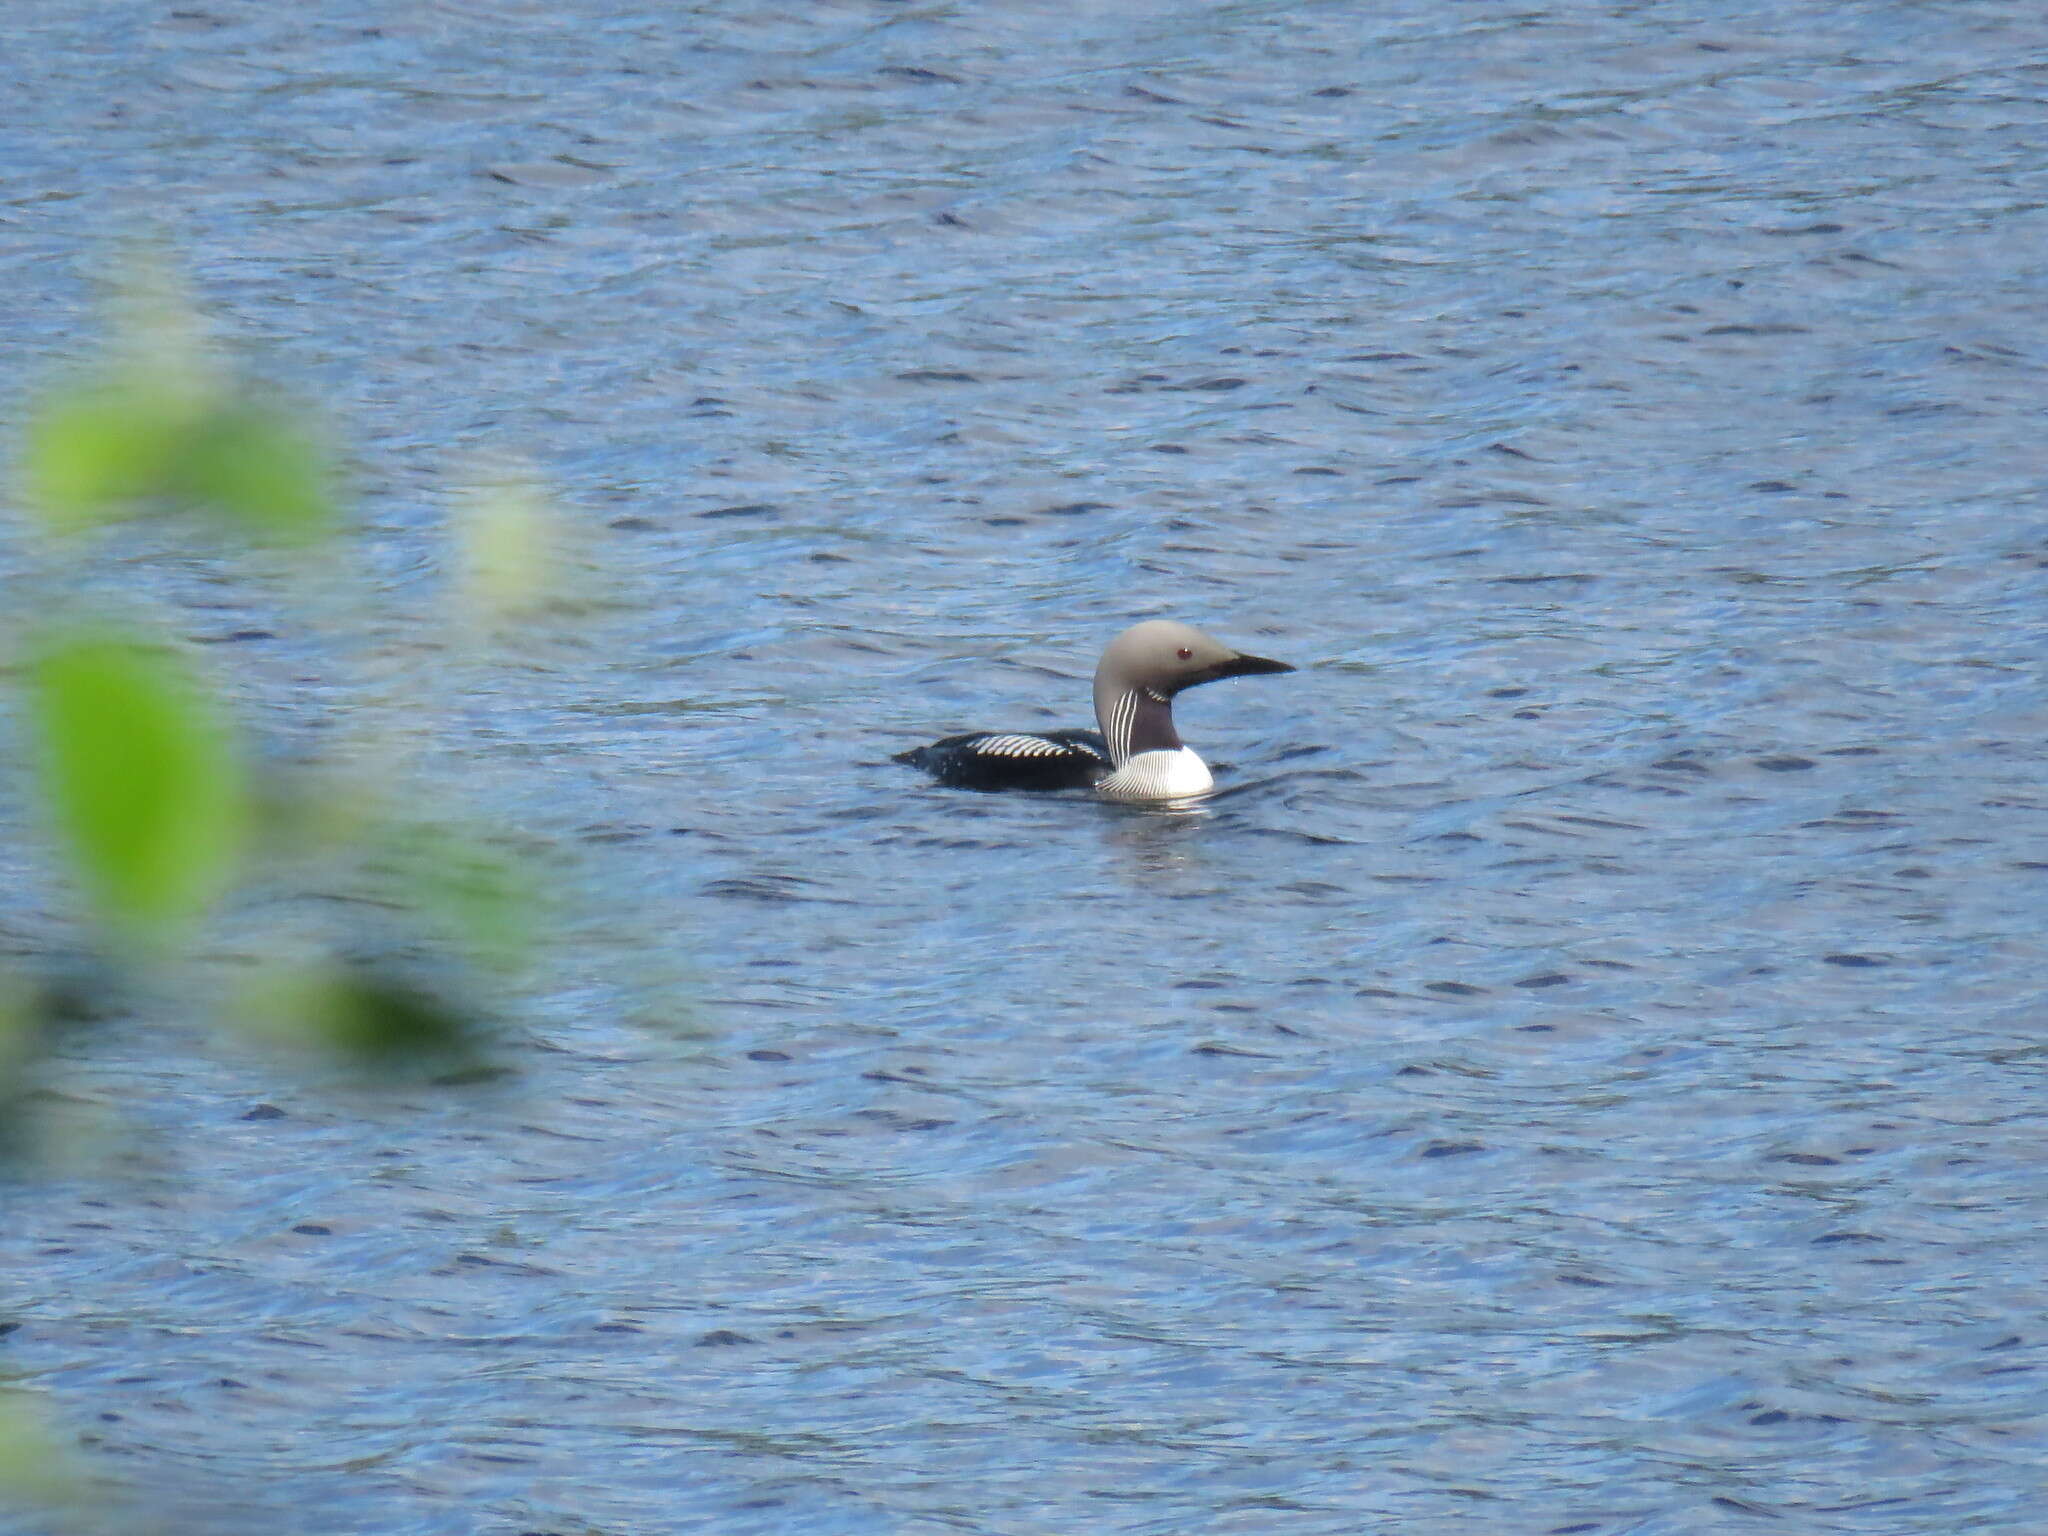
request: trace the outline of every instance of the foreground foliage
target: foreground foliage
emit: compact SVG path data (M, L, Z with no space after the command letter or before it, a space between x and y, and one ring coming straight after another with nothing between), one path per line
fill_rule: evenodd
M132 260L110 292L106 342L76 376L45 389L20 444L19 535L7 575L25 595L8 622L28 795L76 939L0 970L0 1149L20 1175L37 1157L37 1085L68 1033L98 1019L177 1020L245 1040L313 1050L379 1079L460 1083L504 1073L492 1039L542 935L534 869L545 851L486 824L427 785L420 761L444 731L446 679L421 678L403 730L357 720L344 682L380 599L351 572L356 532L337 489L340 477L311 418L240 379L160 260ZM460 497L443 633L421 653L447 668L473 666L508 625L530 623L546 606L552 529L545 501L514 477ZM257 678L248 646L195 644L178 587L194 573L241 588L289 641L319 649L323 676L321 750L277 749L277 677ZM25 1396L0 1388L0 1494L52 1511L83 1509L85 1483Z

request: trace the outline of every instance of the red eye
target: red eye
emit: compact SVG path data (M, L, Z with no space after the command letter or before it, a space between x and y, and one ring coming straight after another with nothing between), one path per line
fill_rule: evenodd
M1191 659L1192 653L1190 648L1182 647L1177 650L1177 658L1184 661Z

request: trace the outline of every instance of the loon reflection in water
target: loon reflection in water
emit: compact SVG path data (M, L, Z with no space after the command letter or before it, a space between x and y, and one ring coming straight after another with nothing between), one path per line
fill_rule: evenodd
M898 755L893 759L927 771L941 785L985 791L1022 790L1045 791L1092 787L1103 796L1127 800L1167 800L1205 794L1214 783L1206 763L1182 742L1173 724L1172 699L1184 689L1229 677L1294 671L1291 665L1237 651L1187 624L1151 619L1122 632L1106 648L1094 677L1094 701L1099 730L1066 729L1042 733L976 732L952 736Z

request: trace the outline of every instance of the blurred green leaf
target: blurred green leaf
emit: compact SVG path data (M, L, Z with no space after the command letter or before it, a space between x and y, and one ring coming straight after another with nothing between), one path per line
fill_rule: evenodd
M48 1427L33 1400L21 1392L0 1389L0 1503L53 1506L80 1502L87 1492L78 1457Z
M129 943L166 942L192 926L227 887L239 862L250 819L244 768L224 723L197 681L175 655L113 637L87 635L50 645L30 668L31 706L40 738L42 791L67 845L73 868L112 937Z
M31 989L10 972L0 972L0 1162L22 1154L27 1141L22 1104L42 1042L42 1024Z
M386 866L394 882L391 898L421 913L478 966L514 970L530 953L536 932L535 884L514 856L454 827L421 824L398 828Z
M36 1051L42 1026L36 991L12 971L0 971L0 1095L13 1082Z
M53 392L28 427L23 466L30 500L54 531L72 532L134 515L157 502L199 506L222 517L234 530L263 544L305 545L329 532L336 522L325 455L302 423L268 403L236 390L193 299L161 253L144 248L123 261L106 304L109 331L100 361L81 383Z
M457 502L452 527L455 543L456 601L465 623L485 634L539 614L555 596L560 574L560 542L551 505L540 486L528 476L500 470L467 492Z
M222 407L196 426L180 444L173 472L182 495L222 515L256 542L297 546L311 543L330 532L337 521L325 457L310 435L285 414L244 403Z
M318 959L277 964L258 976L243 997L241 1011L252 1031L295 1046L320 1048L380 1073L424 1067L439 1072L481 1067L482 1021L471 1011L386 961Z
M135 513L146 499L170 492L181 441L193 423L192 407L156 390L133 384L125 386L76 387L53 395L31 420L24 449L23 468L30 502L56 532L73 532Z

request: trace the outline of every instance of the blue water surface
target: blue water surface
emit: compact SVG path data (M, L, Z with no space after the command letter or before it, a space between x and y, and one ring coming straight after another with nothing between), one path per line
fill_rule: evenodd
M116 235L161 231L222 328L347 435L384 620L344 662L254 586L142 561L122 573L288 720L405 733L441 653L448 491L480 457L519 455L555 486L587 579L574 623L460 679L435 769L507 825L561 842L565 950L495 1089L373 1098L132 1018L69 1047L47 1093L93 1133L88 1165L12 1188L0 1228L0 1360L120 1492L73 1523L126 1532L819 1536L1701 1536L2038 1532L2048 1458L2044 595L2048 595L2048 17L2008 3L1002 3L113 4L58 0L4 18L6 417L96 332L92 284ZM1302 668L1190 694L1181 730L1217 766L1221 793L1196 814L931 789L888 755L951 730L1085 724L1094 655L1127 622L1164 613ZM47 879L16 849L0 935L31 958L56 940Z

